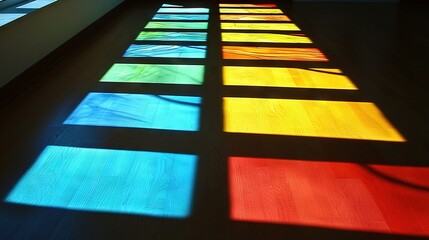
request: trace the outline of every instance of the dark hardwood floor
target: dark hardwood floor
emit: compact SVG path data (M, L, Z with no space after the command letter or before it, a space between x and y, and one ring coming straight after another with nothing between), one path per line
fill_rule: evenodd
M263 9L281 9L288 18L277 18L275 26L289 28L294 23L300 31L271 28L256 29L263 21L252 19L246 29L237 29L236 20L221 20L220 15L235 15L221 12L218 2L178 2L132 1L110 21L94 30L85 42L75 45L39 78L0 110L0 239L429 239L429 107L428 94L429 18L427 5L401 4L279 3L275 6L258 6ZM209 9L209 19L188 21L208 23L208 28L188 30L183 32L207 32L207 41L171 39L140 41L135 38L143 31L167 31L144 28L151 21L177 23L181 21L151 20L164 3L182 5L173 9L194 8ZM148 79L145 83L100 81L114 64L201 65L205 67L202 84L155 83L141 73L137 77ZM126 51L132 45L191 45L188 51L159 56L152 51ZM290 36L270 43L271 36L256 42L222 41L222 33L244 33L249 34L281 34ZM243 85L226 83L225 66L267 69L257 77L244 71L236 77L254 79ZM153 166L136 157L135 152L155 152L197 157L195 166L181 160L170 161L170 155L160 159L151 159ZM298 69L290 74L297 85L271 85L255 81L265 76L282 78L285 73L275 74L277 68ZM317 87L310 84L305 76L319 76L328 74L325 81L350 81L356 88ZM146 208L128 207L130 196L143 192ZM136 169L144 169L140 177L147 180L149 190L139 189ZM156 106L141 107L149 96L156 96ZM95 96L109 96L93 102L87 102L90 92ZM132 109L154 115L142 120ZM256 9L256 6L223 6L229 9ZM311 43L299 42L295 36L311 38ZM259 51L227 50L239 46ZM189 74L179 71L169 74L169 78ZM195 56L206 45L205 58ZM262 52L269 48L283 48L281 52ZM134 56L123 57L125 51ZM297 48L309 51L297 53ZM232 73L231 82L237 81ZM198 114L188 115L196 109Z

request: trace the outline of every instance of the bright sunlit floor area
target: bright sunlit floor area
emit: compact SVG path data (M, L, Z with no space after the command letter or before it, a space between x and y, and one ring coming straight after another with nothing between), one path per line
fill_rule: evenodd
M271 2L135 2L125 3L106 25L98 26L83 45L70 49L68 54L50 68L30 87L0 109L1 172L0 239L402 239L429 239L429 139L427 91L420 55L416 51L427 52L428 44L422 40L426 29L421 34L407 35L414 31L403 27L414 9L401 9L396 4L290 4ZM37 0L20 5L12 14L21 14L19 9L38 9L55 1ZM412 46L400 44L410 38L421 44ZM19 16L7 15L8 21Z

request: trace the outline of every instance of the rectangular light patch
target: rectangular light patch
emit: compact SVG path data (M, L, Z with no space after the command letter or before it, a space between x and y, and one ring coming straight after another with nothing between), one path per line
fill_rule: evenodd
M267 30L274 31L278 30L285 31L300 31L300 30L295 24L291 23L241 23L243 22L237 23L227 23L223 22L222 24L221 22L221 29L226 30Z
M162 95L109 93L90 93L87 96L67 119L64 124L78 125L99 126L154 129L187 131L197 131L199 127L201 97Z
M226 14L223 14L219 16L222 21L234 21L232 20L241 21L290 21L290 20L287 16L283 15L245 15L241 14L237 15L230 14L224 15Z
M219 7L237 7L241 8L252 7L259 7L263 8L267 7L268 8L272 8L277 7L276 4L221 4L223 3L219 4Z
M140 33L136 40L141 41L145 41L143 40L150 41L187 41L202 42L207 40L207 33L203 32L150 32L146 31Z
M277 99L241 98L226 97L224 100L224 128L225 132L281 135L317 137L383 141L404 142L405 140L401 135L377 107L375 104L368 102L353 102L331 101L305 100Z
M276 60L299 61L308 61L323 62L327 62L328 60L325 56L319 49L315 48L291 48L269 47L250 47L228 46L223 46L223 59L236 59L259 60Z
M173 65L151 64L114 64L100 81L103 82L144 83L169 84L181 84L200 85L203 83L204 75L204 66L200 65Z
M209 15L205 14L157 14L151 19L154 20L177 20L182 21L207 20L209 19Z
M309 88L324 89L339 89L356 90L357 88L348 77L344 76L339 69L314 68L312 69L290 68L262 67L223 66L223 81L225 85L242 86L252 86L275 87Z
M27 14L22 14L6 13L0 13L0 26L1 26L5 25L9 23L26 15Z
M146 26L145 29L207 29L208 25L208 23L206 22L161 22L151 21L153 22L149 22Z
M57 1L58 0L36 0L29 3L22 5L16 8L21 9L39 9L44 7L48 5Z
M197 163L197 156L184 154L138 151L133 151L56 146L47 146L33 165L19 181L15 187L6 198L6 202L20 204L44 207L50 207L74 210L133 214L173 218L184 218L190 215L196 167Z
M254 8L221 8L219 9L220 13L239 13L244 14L248 13L261 14L283 14L283 12L279 9L261 8L262 9Z
M192 46L186 45L188 46L170 45L142 45L132 44L127 50L123 56L126 57L144 57L167 58L205 58L206 54L206 46Z
M209 13L209 9L207 8L160 8L158 11L158 13Z
M265 33L238 33L224 32L221 33L222 41L227 42L240 42L273 43L313 43L310 39L306 37L301 35L291 34L287 34Z

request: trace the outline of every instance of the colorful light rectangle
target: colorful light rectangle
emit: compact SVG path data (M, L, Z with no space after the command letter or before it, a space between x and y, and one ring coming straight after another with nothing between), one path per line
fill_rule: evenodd
M241 14L237 15L229 14L222 14L221 13L220 18L222 21L290 21L290 20L287 16L283 15L254 15L256 14L250 15L245 15Z
M2 26L7 24L26 15L27 14L22 14L6 13L0 13L0 26Z
M160 8L157 13L209 13L209 9L207 8Z
M67 119L63 124L77 125L134 128L159 129L166 130L189 131L198 131L199 125L201 97L161 95L137 94L107 93L90 93L85 98Z
M401 135L377 107L375 104L368 102L353 102L331 101L307 100L275 99L249 98L242 98L226 97L224 100L224 128L225 132L299 136L333 138L400 142L406 141Z
M257 30L284 31L300 31L300 30L295 24L291 23L228 23L224 22L222 23L221 24L221 29L226 30Z
M147 41L185 41L202 42L207 40L207 33L203 32L150 32L146 31L140 33L136 40L142 41L146 40Z
M290 68L266 67L255 67L233 66L223 66L223 81L225 85L244 86L282 87L301 88L332 89L339 89L356 90L357 88L349 78L343 75L339 69L314 68L312 69Z
M146 25L145 29L207 29L209 23L205 22L161 22L151 21Z
M248 13L253 14L283 14L283 12L279 9L261 8L262 9L250 8L221 8L219 9L220 13L240 13L244 14Z
M172 8L179 7L183 7L185 6L179 5L177 5L173 4L175 5L171 4L163 4L162 7L165 8L174 7Z
M312 43L312 41L307 37L301 35L293 34L287 34L265 33L238 33L225 32L221 33L222 37L222 41L227 42L246 42L269 43Z
M429 169L425 167L366 165L351 163L284 159L256 158L232 156L228 159L230 210L231 219L238 221L295 225L339 229L351 231L375 232L393 234L404 234L408 236L429 236L429 230L419 225L427 221L429 196L426 191L422 189L418 190L419 186L426 188L429 184L428 177ZM396 180L391 182L388 178Z
M221 4L223 3L219 4L219 7L227 7L225 8L233 7L231 8L237 7L241 8L252 7L257 7L266 8L264 7L270 8L274 8L278 6L275 4Z
M308 61L323 62L327 62L328 60L324 54L320 50L316 48L290 48L268 47L249 47L227 46L223 46L223 59L232 59L263 60L277 60L300 61Z
M151 64L114 64L100 81L103 82L112 82L135 83L145 83L168 84L178 84L201 85L204 79L204 66L200 65L173 65Z
M186 21L203 20L207 20L209 19L209 15L205 14L157 14L151 19L154 20L173 20Z
M206 54L206 46L190 46L168 45L142 45L132 44L127 50L124 55L124 57L144 57L167 58L205 58Z
M57 1L58 0L36 0L31 2L30 2L26 4L22 5L16 8L21 9L39 9L44 7Z
M197 160L197 156L184 154L106 149L102 149L56 146L47 146L30 169L25 174L6 198L5 202L43 207L50 207L74 210L133 214L172 218L184 218L190 216Z

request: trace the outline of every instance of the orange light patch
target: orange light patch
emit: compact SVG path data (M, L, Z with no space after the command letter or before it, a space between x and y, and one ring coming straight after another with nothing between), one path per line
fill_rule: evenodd
M278 60L301 61L312 61L327 62L328 60L322 52L316 48L284 48L262 47L249 47L227 46L223 46L223 59L237 59L260 60Z
M291 23L221 23L221 29L226 30L269 30L274 31L278 30L285 31L300 31L300 30L295 24Z

